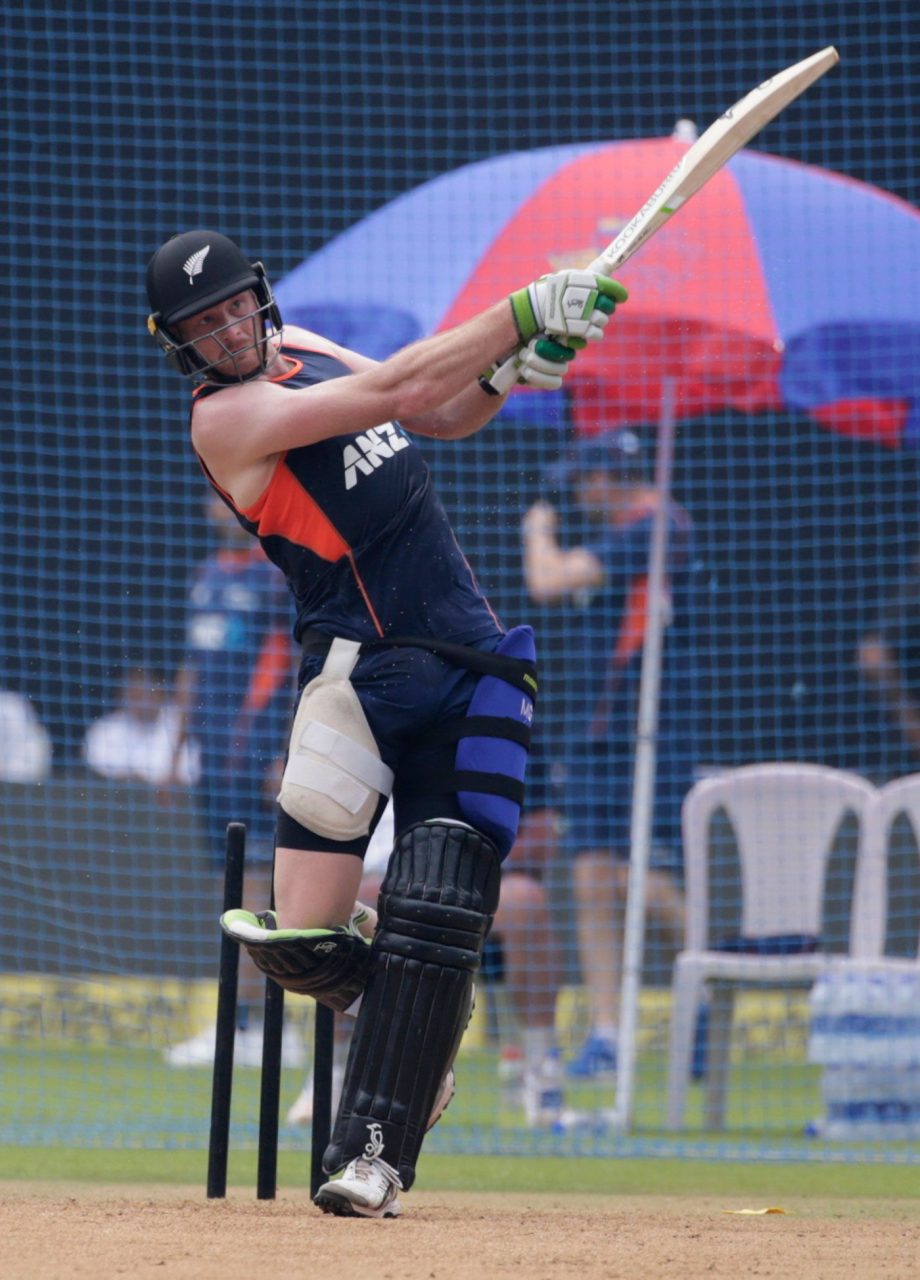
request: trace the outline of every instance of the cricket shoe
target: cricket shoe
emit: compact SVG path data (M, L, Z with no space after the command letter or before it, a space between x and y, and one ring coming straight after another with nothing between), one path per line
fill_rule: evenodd
M322 1185L314 1198L314 1203L325 1213L349 1217L396 1218L402 1213L397 1194L403 1186L396 1171L379 1157L357 1157L348 1164L341 1176Z
M168 1066L181 1068L212 1065L215 1053L216 1035L214 1027L207 1027L195 1035L163 1050L163 1058Z

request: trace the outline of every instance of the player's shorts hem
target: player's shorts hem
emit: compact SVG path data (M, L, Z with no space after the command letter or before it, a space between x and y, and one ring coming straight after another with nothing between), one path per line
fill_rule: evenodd
M300 824L283 810L279 808L276 826L276 848L289 848L306 852L313 851L347 854L364 858L373 832L386 805L386 798L382 796L368 833L350 840L338 841L321 835Z

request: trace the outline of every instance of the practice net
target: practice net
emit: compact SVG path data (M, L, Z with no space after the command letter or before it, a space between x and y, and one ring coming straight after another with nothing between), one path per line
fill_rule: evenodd
M575 9L413 0L286 9L237 2L40 4L0 5L5 68L4 429L0 730L0 868L7 907L0 962L1 1142L26 1145L202 1148L207 1138L223 825L248 823L252 897L265 900L273 796L297 667L282 580L241 548L213 508L187 439L187 388L169 371L145 331L144 265L166 236L189 227L217 227L266 264L286 317L376 358L464 317L546 270L586 264L637 210L696 134L763 78L831 43L842 63L774 122L622 270L633 295L613 319L602 350L581 355L562 394L517 390L492 425L464 442L418 440L470 563L506 626L531 622L541 650L541 690L526 816L458 1067L459 1094L428 1148L452 1152L916 1160L920 1121L918 801L904 779L920 773L920 408L920 217L917 213L920 32L914 5L621 3ZM285 1118L310 1073L311 1003L288 1000L281 1143L305 1147L308 1129ZM259 998L246 987L249 1025L239 1041L234 1143L255 1141ZM645 906L628 929L626 1007L620 1008L626 860L644 868ZM549 540L558 560L542 586L527 567ZM674 427L669 499L663 501L661 439ZM649 554L657 526L665 555L650 591ZM662 622L660 665L647 653L650 616Z

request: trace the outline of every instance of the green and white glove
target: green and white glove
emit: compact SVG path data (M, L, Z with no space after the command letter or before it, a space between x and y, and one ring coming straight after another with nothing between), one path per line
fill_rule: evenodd
M358 912L353 912L348 926L325 929L278 929L274 911L253 913L243 909L233 909L220 916L220 925L225 935L245 947L256 966L286 990L310 996L338 1012L354 1015L368 978L371 960L371 942L360 934Z
M518 383L548 390L560 389L564 376L577 353L574 349L560 343L551 337L541 334L531 339L527 344L516 352L518 371Z
M555 390L561 387L564 375L577 354L574 349L544 335L537 335L527 344L516 349L508 359L514 363L514 382L522 385L526 384L540 389ZM504 368L507 362L500 362L486 370L480 378L480 385L487 393L497 395L502 394L501 390L493 385L491 380L500 368Z
M617 281L588 271L568 269L543 276L525 288L510 294L510 302L522 344L541 333L563 339L570 346L578 347L589 341L600 340L617 303L626 302L628 295L626 289Z

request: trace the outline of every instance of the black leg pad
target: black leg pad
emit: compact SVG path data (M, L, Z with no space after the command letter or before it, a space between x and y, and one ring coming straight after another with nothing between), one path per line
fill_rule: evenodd
M378 1156L398 1172L404 1190L411 1187L421 1143L440 1083L453 1061L470 1015L474 978L499 899L500 859L493 843L466 824L437 820L412 826L397 839L380 895L370 971L351 1044L343 1094L331 1141L323 1159L326 1173L335 1173L356 1156Z

